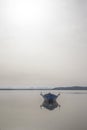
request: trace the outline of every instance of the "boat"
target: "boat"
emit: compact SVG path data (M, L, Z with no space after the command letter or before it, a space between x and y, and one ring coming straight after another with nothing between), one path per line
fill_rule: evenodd
M61 106L58 104L56 100L60 94L60 93L57 95L51 93L45 94L41 94L43 93L39 94L44 98L44 100L41 106L41 109L43 107L50 110L54 110L56 108Z
M57 99L57 98L60 94L60 93L56 95L51 93L45 94L41 94L43 93L39 94L45 99L43 100L50 102L48 103L52 102L51 103Z

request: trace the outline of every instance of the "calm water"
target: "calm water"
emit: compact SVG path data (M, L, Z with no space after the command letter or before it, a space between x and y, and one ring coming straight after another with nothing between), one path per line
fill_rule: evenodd
M51 111L47 109L43 108L40 107L43 102L43 98L40 96L40 92L42 91L0 91L0 130L87 130L87 92L85 91L62 91L60 96L57 100L58 104L62 105L61 106L60 108L58 107ZM57 95L58 91L50 91L52 92ZM43 93L46 93L48 91L43 91Z

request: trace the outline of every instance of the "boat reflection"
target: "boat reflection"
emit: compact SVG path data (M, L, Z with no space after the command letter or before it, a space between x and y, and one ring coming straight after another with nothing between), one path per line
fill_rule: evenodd
M44 108L45 108L49 110L53 110L58 107L60 108L60 105L56 100L60 94L56 95L52 94L53 93L44 94L44 96L41 92L41 96L45 99L44 100L41 106L39 107Z

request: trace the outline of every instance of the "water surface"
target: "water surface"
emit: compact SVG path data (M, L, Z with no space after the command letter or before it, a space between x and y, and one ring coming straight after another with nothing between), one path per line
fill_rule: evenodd
M58 107L53 110L49 110L45 108L42 108L40 107L43 102L43 99L40 94L42 92L40 91L0 91L0 130L87 130L87 92L85 91L62 91L60 96L57 100L58 104L62 105L60 106L62 107ZM59 93L59 91L51 91L51 92L55 94ZM43 91L43 93L45 93L50 92L48 91Z

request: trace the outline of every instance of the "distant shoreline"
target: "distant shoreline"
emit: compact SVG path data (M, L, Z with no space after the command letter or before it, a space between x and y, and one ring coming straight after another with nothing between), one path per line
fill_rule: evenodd
M52 89L54 90L87 90L87 87L75 86L71 86L73 87L58 87Z
M0 90L87 90L87 87L73 86L71 87L56 87L51 89L49 88L0 88Z

